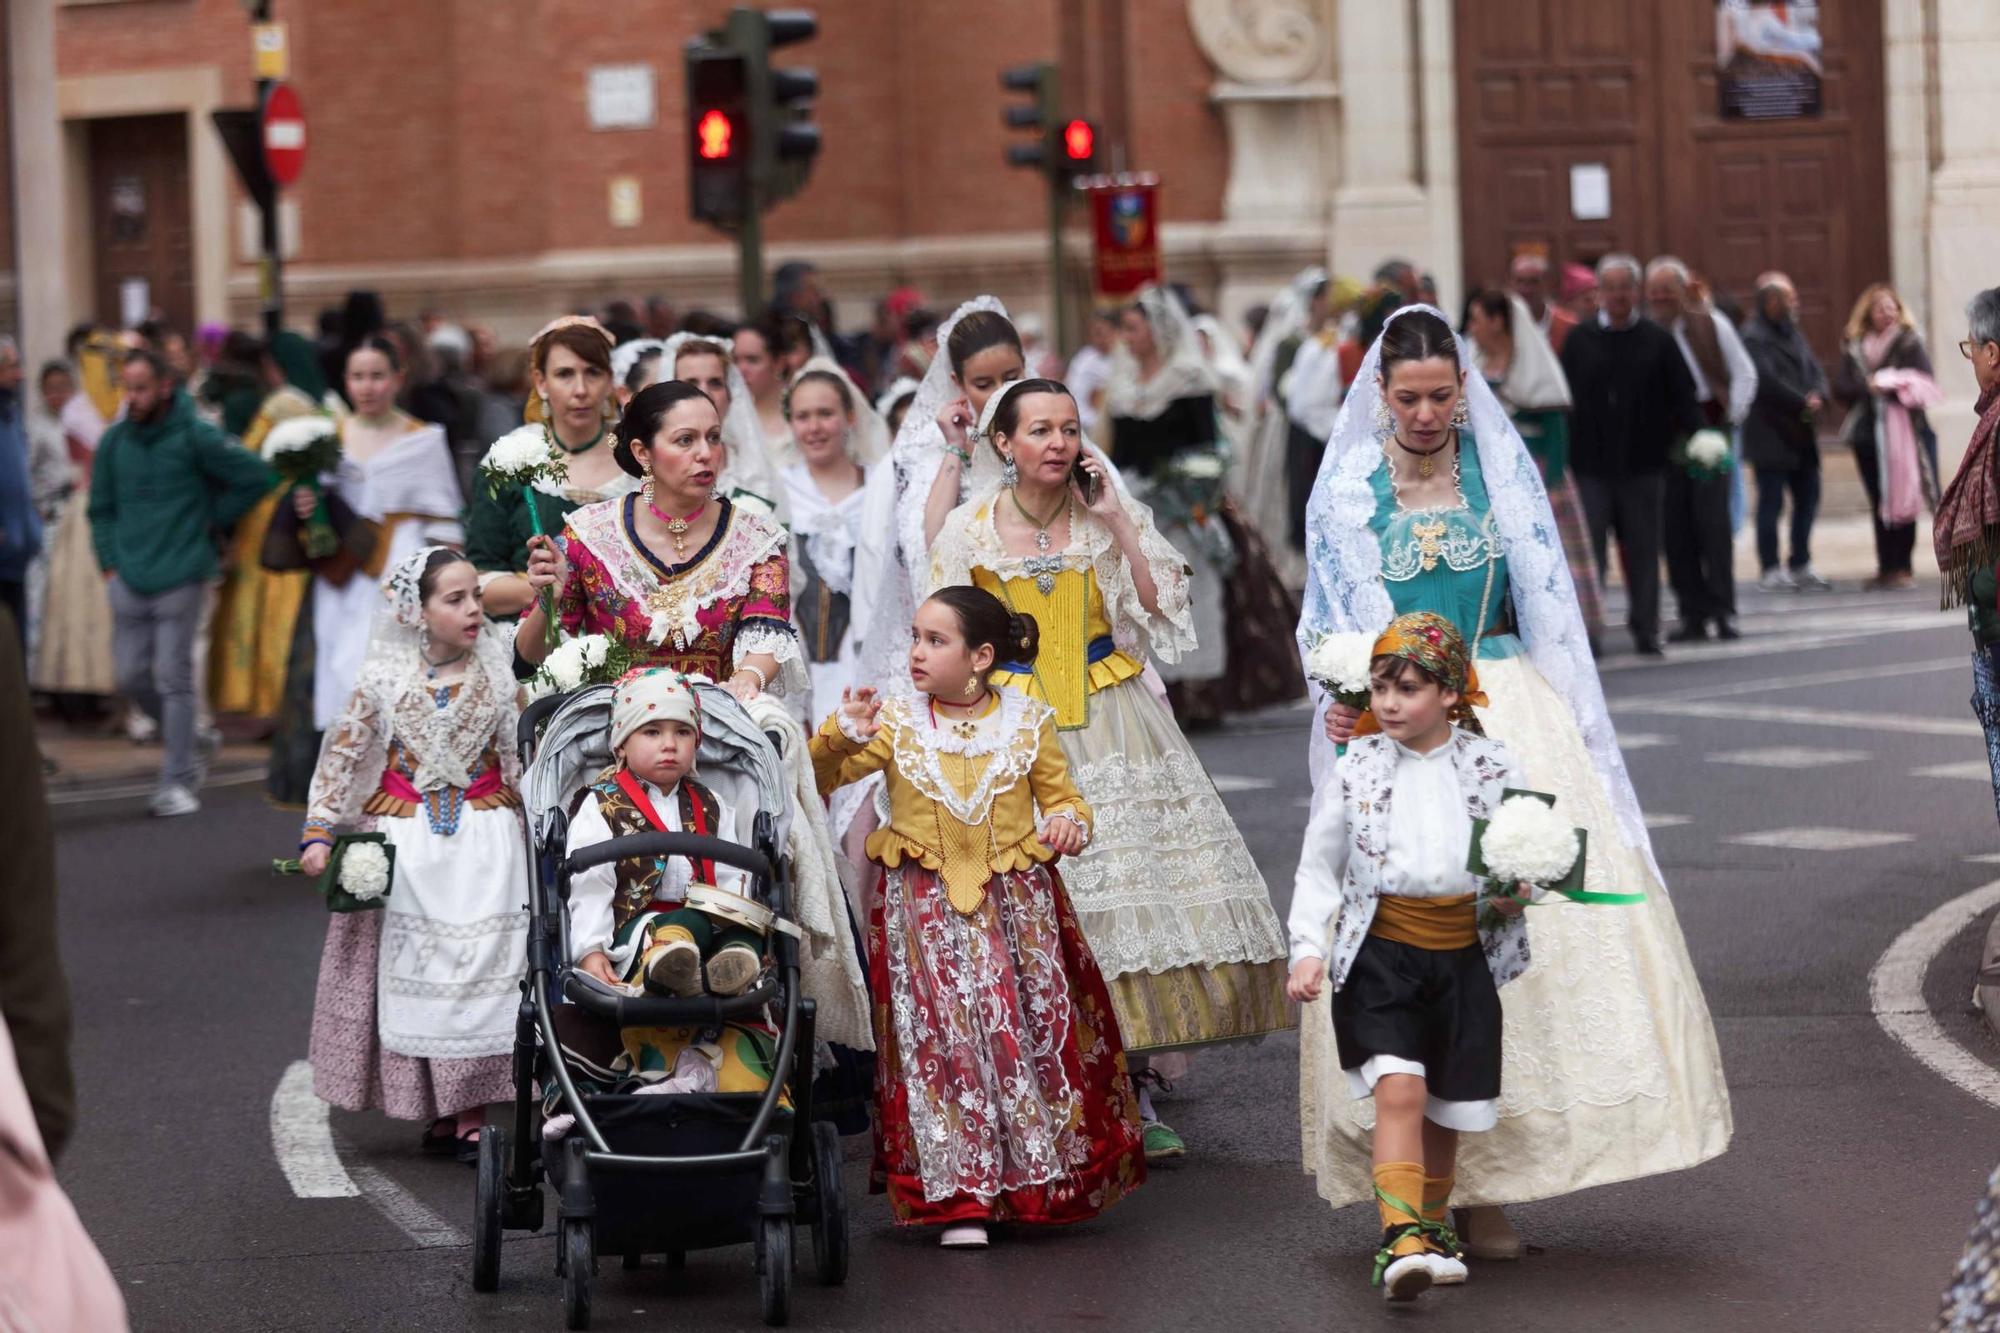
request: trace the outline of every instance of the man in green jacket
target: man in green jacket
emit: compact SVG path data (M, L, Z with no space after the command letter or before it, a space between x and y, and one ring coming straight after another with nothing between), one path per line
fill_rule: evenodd
M201 807L194 793L202 780L196 746L195 644L207 585L218 573L217 534L231 528L275 483L264 463L197 416L191 398L174 388L170 369L154 352L129 352L121 369L127 415L102 436L93 469L89 512L97 558L106 578L114 620L114 660L120 691L160 722L165 750L160 783L150 808L155 816L191 815Z

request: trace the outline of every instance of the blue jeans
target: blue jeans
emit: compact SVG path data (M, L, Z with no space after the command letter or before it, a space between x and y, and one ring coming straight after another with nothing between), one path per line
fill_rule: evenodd
M1761 569L1768 574L1780 564L1779 523L1788 491L1792 501L1788 568L1796 573L1810 566L1810 538L1820 499L1821 479L1818 461L1814 460L1810 465L1791 470L1757 467L1757 542Z

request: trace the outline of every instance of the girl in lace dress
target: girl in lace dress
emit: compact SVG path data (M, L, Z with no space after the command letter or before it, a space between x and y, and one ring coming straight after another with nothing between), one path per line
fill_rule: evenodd
M871 911L869 951L877 1046L874 1188L886 1191L899 1224L944 1226L945 1246L983 1248L989 1221L1053 1225L1089 1219L1143 1181L1144 1164L1137 1108L1108 991L1052 863L1089 843L1094 815L1071 781L1050 706L992 681L1000 656L1033 661L1040 638L1034 622L980 589L954 586L918 607L909 659L915 690L879 700L871 688L854 691L809 746L822 794L880 772L886 777L889 818L867 841L883 885Z
M310 1052L317 1095L336 1106L431 1122L422 1146L472 1160L484 1106L512 1096L511 1055L525 945L527 882L518 811L517 693L506 636L481 614L474 565L455 550L427 546L402 559L383 585L390 604L379 614L350 700L328 731L312 781L301 845L302 869L311 876L325 870L335 830L372 826L395 849L394 880L382 909L330 914L316 997Z

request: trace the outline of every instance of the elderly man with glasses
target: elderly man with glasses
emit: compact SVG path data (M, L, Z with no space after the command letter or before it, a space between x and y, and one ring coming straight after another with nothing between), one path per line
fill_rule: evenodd
M1978 388L1977 423L1957 473L1939 503L1934 520L1934 548L1943 579L1945 605L1965 604L1974 641L1972 707L1984 730L1995 789L1996 813L2000 813L2000 572L2000 441L1995 440L2000 431L2000 286L1979 293L1968 306L1969 336L1958 345L1963 356L1971 360Z

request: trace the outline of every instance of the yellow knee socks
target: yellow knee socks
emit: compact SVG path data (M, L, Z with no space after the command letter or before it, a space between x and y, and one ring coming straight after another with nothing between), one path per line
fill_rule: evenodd
M1449 1202L1455 1179L1455 1172L1439 1177L1425 1177L1422 1201L1423 1222L1442 1230L1444 1237L1453 1235L1449 1219ZM1433 1247L1442 1251L1452 1248L1449 1242L1437 1239L1432 1240ZM1434 1230L1430 1235L1435 1238L1441 1233Z
M1419 1204L1410 1201L1425 1201L1427 1180L1421 1162L1390 1162L1376 1166L1373 1173L1377 1203L1385 1233L1406 1226L1412 1228L1387 1245L1392 1258L1421 1253L1427 1248L1418 1228L1424 1219Z

